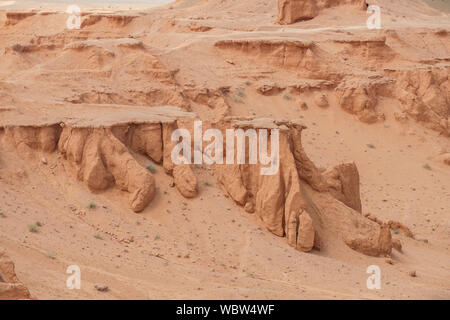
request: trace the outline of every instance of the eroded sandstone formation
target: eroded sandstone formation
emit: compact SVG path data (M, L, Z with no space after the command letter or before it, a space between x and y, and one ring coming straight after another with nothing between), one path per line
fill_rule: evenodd
M122 190L130 193L129 201L131 209L136 212L142 211L150 202L153 198L155 190L155 182L151 173L137 163L129 152L127 148L112 132L109 128L100 128L96 129L84 128L73 128L65 127L62 132L58 146L59 151L74 167L78 178L86 183L91 190L96 191L101 191L106 189L113 183Z
M446 67L432 67L412 70L403 70L399 72L389 72L396 77L396 85L393 94L402 104L403 113L420 122L424 123L429 127L447 136L450 136L450 68Z
M275 37L271 39L243 38L215 41L214 46L223 59L236 61L240 65L251 65L269 72L287 73L277 81L266 79L258 81L256 91L263 96L287 95L301 99L310 96L317 107L326 108L336 105L345 111L356 116L358 120L368 124L385 121L390 113L383 104L385 98L396 100L393 106L395 119L404 123L409 119L414 120L446 136L450 135L449 117L450 113L450 69L442 59L419 61L414 65L403 56L399 48L401 41L395 32L388 31L383 34L352 35L336 38L325 42L291 37ZM448 39L448 33L429 32L429 40L439 44ZM357 73L348 68L349 64L360 67ZM334 63L337 55L342 63ZM295 79L285 80L291 74Z
M338 102L341 108L348 112L357 116L360 121L367 123L374 123L384 116L379 114L378 115L376 108L378 102L377 87L373 81L362 81L359 79L348 82L341 83L336 90L337 94Z
M279 170L273 175L260 175L261 165L243 164L231 164L215 165L217 178L232 199L250 213L255 212L270 232L278 236L287 238L289 245L305 252L321 248L324 217L311 210L311 206L317 208L312 199L305 194L305 187L310 188L312 193L332 195L333 200L342 203L346 209L340 208L335 215L329 216L330 224L344 224L345 226L334 226L342 235L342 239L353 249L369 255L388 254L390 246L390 237L376 224L358 214L362 211L359 190L359 175L355 164L342 164L325 172L320 171L309 158L302 147L301 132L305 127L298 122L278 121L267 119L252 120L227 118L216 125L223 130L227 128L254 129L258 130L275 128L280 130L279 143ZM54 124L40 127L30 126L5 127L4 141L14 146L22 152L37 150L48 152L58 151L64 158L70 171L93 192L100 192L110 187L115 186L129 193L129 205L133 211L140 212L148 205L154 196L155 181L151 173L140 165L133 157L133 152L141 153L157 163L162 163L166 172L174 177L175 184L180 193L187 198L195 197L197 193L197 179L189 165L175 165L172 161L171 152L177 143L171 139L173 131L179 128L187 128L192 132L192 120L174 120L165 122L123 123L106 126L75 126L68 124ZM350 221L354 219L365 219L362 229Z
M132 121L128 122L105 125L58 123L41 125L5 126L3 141L25 155L38 151L46 153L58 152L66 161L66 169L82 182L93 192L100 192L114 186L125 192L129 193L129 206L135 212L140 212L145 209L154 197L155 189L155 180L151 172L138 163L132 153L139 153L145 155L157 164L162 162L168 173L174 176L175 183L181 194L186 197L195 197L197 190L196 179L189 166L175 166L172 162L170 155L171 147L176 143L171 141L171 133L177 126L176 116L174 119L161 117L165 120L150 120L142 123Z
M30 293L26 287L20 282L15 272L15 267L13 261L7 256L5 252L0 251L0 300L10 300L31 299Z
M277 236L286 237L289 245L307 253L314 248L320 249L323 241L321 233L335 232L351 248L362 253L375 256L389 254L391 246L390 232L359 214L362 210L359 189L359 175L355 163L342 164L323 173L318 169L305 153L301 143L301 131L306 128L298 122L269 120L242 120L227 118L221 126L245 129L252 128L256 130L276 128L280 130L279 150L280 154L279 170L275 175L260 176L260 165L236 164L224 164L214 166L218 180L229 195L239 205L244 206L247 212L253 212L246 208L252 208L270 231Z
M329 191L334 197L351 208L358 212L362 213L362 206L360 196L360 182L359 173L355 163L346 163L337 166L329 170L323 174Z
M17 11L19 12L8 12L6 13L6 17L5 26L10 26L14 25L27 18L33 16L37 14L34 12L25 11L23 12Z
M303 20L307 20L315 18L319 14L321 10L333 6L348 4L355 5L365 10L366 8L366 0L336 0L332 1L322 0L278 0L278 16L277 23L284 24L291 24Z
M342 164L325 171L318 169L303 149L301 135L306 127L297 121L281 121L270 119L236 118L228 117L218 122L204 126L217 128L225 134L226 129L253 129L257 131L279 129L279 160L275 160L278 169L269 175L261 175L263 164L238 164L237 160L232 164L214 164L216 177L230 197L248 213L256 213L269 231L278 236L286 238L290 246L306 252L323 247L329 239L327 235L330 231L337 234L351 248L363 253L376 256L390 253L391 243L390 232L361 214L362 210L359 187L359 174L355 163ZM174 129L185 128L193 137L194 118L185 117L181 117L103 124L61 122L35 126L8 126L4 128L3 141L25 155L37 151L48 153L57 152L64 158L66 171L70 172L93 192L101 192L111 187L116 187L129 194L129 206L135 212L143 211L155 196L155 180L151 172L138 163L133 154L140 153L158 164L162 164L166 173L173 176L176 187L185 198L192 198L198 194L197 179L189 164L174 164L171 151L180 142L171 140ZM275 148L268 136L268 154ZM245 144L247 161L249 144ZM225 146L222 154L226 157L227 150ZM194 157L194 148L190 153ZM319 197L328 197L325 201Z

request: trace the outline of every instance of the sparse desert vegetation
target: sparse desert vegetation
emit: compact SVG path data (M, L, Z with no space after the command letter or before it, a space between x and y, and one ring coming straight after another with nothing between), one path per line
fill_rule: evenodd
M65 3L48 0L30 8L27 0L0 7L0 271L15 265L16 275L9 280L0 274L0 300L7 294L15 299L250 299L448 299L450 284L449 262L450 144L450 16L443 1L421 0L367 1L380 7L381 29L368 29L366 3L362 0L315 1L311 0L181 0L149 9L130 2L119 7L83 0L80 29L68 29ZM67 267L80 266L83 284L79 290L66 290ZM378 266L382 273L382 290L372 290L367 287L368 266ZM204 140L180 144L188 136L195 138L200 120ZM192 152L179 163L171 152L177 149ZM238 133L233 146L227 146L227 132ZM267 133L267 143L251 140L255 132L258 139ZM223 161L211 161L217 155L223 155ZM275 171L263 175L272 164ZM257 154L255 165L251 149Z
M97 233L94 235L94 239L95 238L99 240L104 240L103 236L99 233Z
M155 165L149 164L146 166L146 169L152 173L153 174L155 174L157 171L155 167L153 166Z
M38 233L39 231L39 227L35 224L32 224L28 225L28 231L32 233Z

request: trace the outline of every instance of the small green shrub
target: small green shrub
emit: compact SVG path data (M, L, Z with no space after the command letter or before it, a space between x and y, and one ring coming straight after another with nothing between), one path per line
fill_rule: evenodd
M40 232L39 231L38 226L34 224L30 225L28 225L28 228L29 232L36 233Z
M157 171L155 167L151 164L148 164L146 167L146 169L152 173L153 174L155 174Z
M97 233L94 235L94 238L101 240L103 240L103 236L101 234Z
M243 102L244 104L243 100L238 97L233 97L234 102L242 104Z
M245 96L245 88L240 87L236 89L236 93L239 97L244 98Z

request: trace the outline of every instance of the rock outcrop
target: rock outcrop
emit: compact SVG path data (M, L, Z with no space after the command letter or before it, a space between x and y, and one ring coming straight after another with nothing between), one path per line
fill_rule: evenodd
M348 163L339 165L324 173L325 178L328 186L328 191L337 199L351 208L358 212L362 213L362 206L360 196L360 182L359 173L355 163Z
M15 267L13 261L7 256L5 252L0 251L0 300L12 300L31 299L30 293L26 287L19 281L15 272Z
M344 240L349 247L366 255L373 256L383 256L390 255L392 251L392 237L390 229L388 225L384 225L380 227L380 231L378 235L373 233L366 234L361 236L357 238L348 237Z
M351 248L362 253L377 256L387 253L391 247L390 230L385 230L377 224L359 214L362 210L359 189L359 173L354 163L340 165L324 173L316 167L306 154L301 143L301 131L306 128L297 121L278 121L267 119L254 120L227 118L222 126L246 130L250 128L257 131L274 128L279 129L279 169L274 175L260 175L261 165L235 164L216 165L215 170L218 180L229 195L236 203L247 208L252 207L270 232L281 237L286 237L289 245L306 252L323 247L326 237L320 234L325 230L330 230L341 238Z
M346 111L357 116L360 121L367 123L372 123L376 122L380 119L384 119L384 115L378 113L376 108L378 103L377 92L377 87L372 81L351 80L353 81L341 83L336 89L339 106Z
M299 21L312 19L319 15L320 11L326 8L339 5L348 4L356 5L361 8L365 10L366 6L365 5L366 1L362 0L336 0L332 1L314 0L278 0L278 16L277 23L282 24L291 24Z
M302 145L302 132L306 127L297 121L227 117L214 124L203 122L203 131L212 126L226 136L226 130L232 128L245 134L266 135L267 139L266 162L251 163L249 149L252 145L244 142L241 149L239 141L234 143L234 163L214 164L215 176L232 199L249 213L254 213L261 219L268 230L279 237L286 237L289 245L303 252L326 248L330 238L327 234L335 234L351 248L363 253L376 256L388 253L391 247L390 231L361 215L362 210L359 187L359 174L355 163L342 164L325 171L316 167L306 153ZM195 197L198 191L197 179L189 164L174 162L172 151L179 142L173 136L175 130L182 129L193 138L195 133L194 115L175 108L163 109L145 113L146 119L137 120L133 117L127 119L123 114L120 122L105 119L86 121L68 120L64 122L49 123L38 126L4 126L3 141L25 154L58 152L64 160L64 169L82 181L93 192L101 192L111 187L116 187L129 194L129 206L135 212L143 211L155 195L155 180L151 172L137 161L133 154L139 153L162 165L166 173L173 176L175 185L180 193L187 198ZM212 150L219 153L226 159L231 151L226 146L228 142L221 148ZM186 145L191 148L191 161L197 151L204 151L210 146L202 145L202 150L195 150L192 142ZM258 138L260 161L265 147ZM238 160L240 151L244 153L246 161Z
M313 53L314 45L312 41L297 40L247 39L239 39L235 40L219 40L213 45L225 53L230 52L235 58L240 55L253 61L283 68L300 69L311 72L319 72L318 66L319 62ZM269 87L260 89L267 95L271 94L272 89L269 83Z
M431 67L429 68L401 71L392 71L388 73L396 77L396 85L392 95L400 101L404 113L417 121L422 122L427 126L447 136L450 136L450 68Z
M176 165L173 171L174 182L177 188L182 195L186 198L194 198L197 194L197 179L192 170L190 166L185 164L180 165Z
M312 19L318 15L319 11L316 0L278 0L278 18L277 22L281 24L291 24L303 20L307 20Z
M176 185L182 195L189 198L194 197L197 191L197 180L189 166L175 166L172 162L170 153L174 144L171 140L171 134L177 126L177 115L172 118L155 114L147 113L152 119L139 122L135 120L108 124L106 120L104 124L54 123L39 125L7 126L4 130L3 141L23 154L30 155L36 152L50 153L58 151L66 161L65 168L81 181L93 192L101 192L114 186L125 192L129 193L129 206L135 212L140 212L146 208L153 198L155 193L155 180L151 172L137 162L132 153L140 153L157 163L163 162L164 167L169 174L173 174ZM167 114L175 109L166 109ZM190 117L189 112L181 115Z
M106 21L106 24L115 27L122 27L126 26L132 22L132 21L138 17L137 15L130 15L110 14L87 14L84 18L81 24L81 28L86 28L93 25L97 24L103 21Z
M36 15L36 12L32 12L26 11L23 12L17 11L13 12L7 12L6 15L7 21L6 19L5 26L11 26L15 25L25 19L32 16Z
M297 237L297 249L301 251L308 252L312 250L314 246L315 240L315 236L316 232L313 226L313 221L309 214L304 210L299 216L299 224Z
M61 135L58 148L60 153L72 164L75 169L79 179L86 182L89 188L94 191L101 191L106 189L113 183L122 190L130 193L129 202L131 209L136 212L142 211L150 202L153 198L155 190L155 181L151 173L137 163L129 152L127 147L117 139L109 128L89 129L91 128L75 128L65 127Z

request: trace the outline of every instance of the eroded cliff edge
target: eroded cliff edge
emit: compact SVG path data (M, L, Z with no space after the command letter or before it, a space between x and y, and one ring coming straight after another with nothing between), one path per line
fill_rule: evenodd
M217 123L205 122L203 127L217 129L224 133L228 129L279 130L279 169L274 175L260 175L261 164L212 164L215 175L226 193L248 213L256 213L269 231L280 237L286 237L288 244L302 251L309 252L315 248L319 250L330 241L343 241L352 249L371 256L389 255L392 247L390 228L386 225L377 223L363 216L359 188L360 182L358 169L354 163L345 163L329 169L319 169L309 158L302 146L301 134L306 127L297 121L227 117ZM111 188L117 188L127 194L129 208L135 212L142 212L154 198L156 183L151 171L142 166L135 158L135 154L140 154L162 166L167 174L171 175L178 190L186 199L197 196L197 179L190 165L173 163L172 151L178 142L171 139L175 129L185 129L192 133L196 115L173 107L156 107L144 111L145 116L138 119L131 113L124 113L120 121L103 119L86 120L73 118L43 123L2 125L0 131L1 141L7 150L15 150L25 157L33 157L56 153L63 158L65 172L82 183L92 192L98 193ZM272 148L272 140L268 136L268 149ZM244 144L245 151L248 158L249 144ZM228 150L224 147L223 152L225 156ZM191 149L192 157L195 150Z

